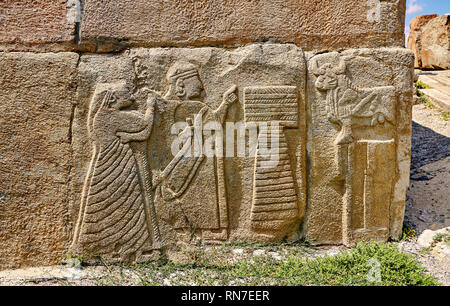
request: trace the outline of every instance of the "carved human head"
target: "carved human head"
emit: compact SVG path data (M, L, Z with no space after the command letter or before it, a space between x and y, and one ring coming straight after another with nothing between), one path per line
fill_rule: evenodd
M197 99L201 97L204 90L202 82L199 76L198 69L195 65L187 62L177 62L168 70L167 77L170 86L168 95L171 98L177 97L179 99L184 100L188 100Z
M108 107L114 109L119 110L129 106L133 104L133 100L130 87L125 83L117 83L108 90L110 97L109 96Z
M345 67L346 69L345 61L341 59L336 67L330 63L325 63L319 67L317 60L313 60L313 72L317 77L316 81L315 86L319 91L325 91L329 90L334 89L338 86L338 75L345 73Z

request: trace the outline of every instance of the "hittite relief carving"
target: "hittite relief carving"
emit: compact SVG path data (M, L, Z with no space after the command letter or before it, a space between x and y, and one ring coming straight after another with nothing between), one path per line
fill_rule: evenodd
M326 92L326 104L328 121L336 124L340 127L340 132L336 140L336 144L347 144L353 142L352 129L352 122L361 119L367 121L361 124L371 125L384 124L386 121L394 125L395 121L395 103L396 99L395 88L392 86L387 86L372 88L360 88L354 85L350 79L345 75L346 67L346 63L344 58L340 58L338 65L334 67L332 63L325 63L320 66L316 60L312 60L313 73L317 78L315 85L318 91Z
M343 180L345 191L343 198L343 240L349 243L357 241L363 238L378 237L387 237L389 222L376 222L380 220L389 220L382 217L389 214L389 200L391 196L391 185L392 179L388 174L395 172L394 166L395 156L394 139L383 140L373 139L358 139L352 134L356 126L366 128L378 125L395 125L395 116L396 94L394 86L383 86L371 88L358 88L346 74L346 59L339 56L339 61L335 63L324 63L320 65L313 57L312 61L313 73L316 77L315 86L318 91L326 93L325 101L326 105L327 119L338 127L339 133L335 140L337 153L336 160L339 171L336 181Z
M181 61L174 64L167 72L168 90L164 96L141 85L139 89L148 93L146 114L133 110L124 110L133 104L131 89L123 83L113 84L99 84L89 107L88 130L93 143L92 159L86 178L78 222L76 226L72 248L78 252L110 256L123 259L132 258L139 258L163 246L155 208L154 201L161 201L167 206L177 206L182 212L182 218L176 219L171 225L175 228L191 228L200 229L204 240L226 240L228 236L228 211L225 193L223 157L206 158L202 151L204 143L201 134L194 134L195 129L202 131L202 125L212 121L223 124L228 108L237 101L237 87L233 85L223 96L223 100L217 109L212 109L202 101L203 87L196 65ZM150 168L146 154L149 138L153 129L153 123L157 104L166 115L166 122L170 125L175 124L178 115L186 116L187 127L177 136L182 140L182 147L163 171L154 176ZM190 186L196 183L196 174L203 168L214 185L215 195L200 205L209 209L190 209L199 204L190 201L184 197ZM136 59L137 84L147 72ZM195 220L207 220L206 224ZM189 144L192 137L193 148Z
M181 150L158 177L156 196L161 198L166 206L179 206L183 212L185 218L177 220L172 224L174 228L185 228L189 227L202 230L202 235L206 240L211 239L227 240L228 212L225 191L223 167L223 157L218 156L207 159L202 151L204 143L202 134L194 133L194 129L202 131L202 125L206 124L211 121L217 122L222 125L229 107L237 101L236 86L232 86L223 96L223 100L217 109L213 109L202 101L204 93L203 83L199 76L198 69L195 65L185 62L177 62L169 70L167 74L169 89L163 98L167 101L167 124L172 127L178 119L187 119L188 125L182 133L189 137L193 137L193 148L192 157L186 157L186 151ZM193 203L185 194L193 184L200 184L195 178L198 171L207 172L208 180L213 184L212 197L205 197L204 205L208 209L198 209L198 203ZM187 150L192 148L184 146Z
M284 227L286 223L297 221L298 213L297 195L294 184L294 180L288 152L288 147L283 128L298 128L298 113L297 88L290 86L267 86L265 87L247 87L244 91L244 100L245 121L249 123L256 122L268 124L260 124L259 137L259 143L256 152L253 182L253 197L251 214L252 226L255 230L271 231ZM277 152L268 152L274 148ZM276 160L273 160L273 154L276 154Z
M276 60L276 56L284 56L286 48L274 49L265 55L265 50L253 45L242 52L228 55L229 64L218 69L204 68L198 64L204 60L177 55L172 58L139 52L123 59L127 72L111 78L110 66L105 62L105 77L98 81L90 97L86 126L91 148L89 166L86 173L72 245L73 252L121 260L154 258L156 254L174 245L177 240L194 235L206 242L247 239L270 241L282 239L299 229L304 207L302 149L305 141L299 132L304 115L301 111L301 95L304 70L303 56L295 49L290 54L295 73L282 76L284 62ZM268 62L271 72L254 74L246 71L255 60ZM236 202L236 187L241 189L239 196L250 198ZM230 142L235 155L229 156L225 148ZM257 143L256 150L251 150L251 143ZM243 142L245 153L238 152ZM90 77L92 70L83 71ZM250 130L256 125L256 135ZM214 87L221 86L221 93Z
M102 255L106 254L119 257L138 256L160 247L161 239L156 218L151 189L151 179L145 154L146 146L145 141L151 134L155 109L155 101L150 98L144 115L136 111L122 110L132 104L130 89L124 84L100 84L97 88L89 108L88 127L93 144L93 150L91 163L87 173L83 192L79 218L74 235L73 248L78 248L80 252ZM140 135L134 139L133 134Z

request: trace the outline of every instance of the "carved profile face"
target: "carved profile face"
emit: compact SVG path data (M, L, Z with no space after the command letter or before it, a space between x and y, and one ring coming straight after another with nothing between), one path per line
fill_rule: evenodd
M337 87L338 83L338 79L337 75L333 70L331 65L329 64L324 64L319 70L318 76L315 85L318 90L325 91L329 90L334 89Z
M168 71L167 76L170 86L169 90L165 97L168 99L179 99L187 101L188 100L198 100L201 98L204 91L204 87L199 75L198 67L192 63L180 61L175 63Z
M118 110L122 109L131 105L132 105L133 101L131 94L128 88L124 87L117 90L112 93L109 103L110 108L112 108Z

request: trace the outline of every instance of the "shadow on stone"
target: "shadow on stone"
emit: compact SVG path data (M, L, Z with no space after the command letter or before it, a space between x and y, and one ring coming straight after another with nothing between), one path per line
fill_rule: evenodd
M436 132L413 121L412 128L412 142L411 165L411 176L414 176L420 168L428 164L445 158L450 155L450 138Z

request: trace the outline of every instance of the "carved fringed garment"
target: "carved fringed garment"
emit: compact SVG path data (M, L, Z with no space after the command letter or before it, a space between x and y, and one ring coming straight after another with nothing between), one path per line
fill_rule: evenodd
M137 164L132 151L128 144L121 144L118 138L100 150L98 154L94 154L90 173L85 185L84 212L83 219L80 225L78 240L77 244L83 253L103 255L112 255L118 257L138 256L141 251L151 249L151 238L147 227L144 201L139 181Z
M207 158L203 155L200 157L184 157L177 162L173 169L161 185L155 197L155 202L159 202L160 212L164 209L169 216L165 218L172 228L178 229L187 228L192 228L204 230L216 230L228 227L226 200L224 193L224 189L218 182L220 178L217 171L217 157ZM211 121L210 116L212 110L203 103L198 101L184 101L181 103L177 101L169 100L166 112L166 117L163 122L170 128L174 122L184 121L188 118L193 119L194 125L202 131L201 124ZM193 138L200 148L203 148L203 139ZM202 136L194 133L194 137ZM169 139L174 140L173 136ZM175 217L171 217L172 213Z

